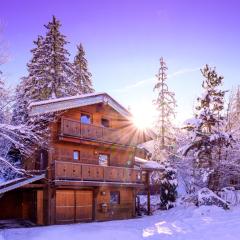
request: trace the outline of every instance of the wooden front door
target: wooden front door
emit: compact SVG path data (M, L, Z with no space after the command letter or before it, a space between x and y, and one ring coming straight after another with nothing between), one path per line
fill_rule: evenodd
M91 221L92 219L92 213L93 205L92 207L93 199L93 194L91 190L57 190L56 193L56 223L63 223L61 224L68 223Z
M72 190L57 190L56 193L56 223L73 223L75 219L75 208L74 191Z
M90 221L92 220L93 198L93 192L88 190L82 191L76 191L75 195L76 199L76 216L75 221L77 222L86 221Z

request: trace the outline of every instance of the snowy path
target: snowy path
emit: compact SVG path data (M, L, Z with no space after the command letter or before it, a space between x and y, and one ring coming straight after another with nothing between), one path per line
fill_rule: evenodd
M216 207L184 208L178 207L169 211L159 212L153 216L137 219L96 223L51 226L47 227L28 228L22 229L11 229L0 232L0 240L60 240L96 240L123 240L154 239L163 240L167 239L182 240L234 240L240 239L240 208L236 208L233 210L226 211Z

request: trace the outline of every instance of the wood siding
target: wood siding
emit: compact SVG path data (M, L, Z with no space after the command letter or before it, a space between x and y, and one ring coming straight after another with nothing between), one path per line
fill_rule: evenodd
M70 143L54 142L52 145L52 155L54 161L65 161L81 163L98 165L98 162L99 154L105 154L109 155L109 166L129 167L133 167L134 163L134 150L125 149L120 149L113 147L95 146L82 144ZM79 160L73 160L73 152L75 151L79 151L80 156Z
M96 220L101 221L111 220L118 219L125 219L134 217L135 213L135 201L134 190L131 188L116 188L100 187L99 190L97 197L96 205ZM120 203L118 204L111 204L110 201L110 192L112 191L119 191L120 195ZM106 204L106 209L103 209L103 204Z

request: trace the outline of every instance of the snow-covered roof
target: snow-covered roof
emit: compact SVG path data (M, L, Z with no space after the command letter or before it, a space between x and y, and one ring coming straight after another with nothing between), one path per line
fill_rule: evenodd
M42 179L45 178L45 174L40 174L42 175L36 175L29 178L25 177L26 178L15 178L15 179L3 182L1 182L0 187L0 194L10 191L23 186L28 184Z
M96 93L77 95L75 96L52 99L41 101L31 103L29 107L30 109L30 116L33 116L47 113L60 111L90 105L99 103L103 103L107 104L113 108L115 110L125 117L131 117L131 113L115 100L109 95L106 93L102 92L100 93Z
M163 165L160 164L155 161L148 160L137 157L135 157L135 164L139 165L142 169L149 170L160 170L164 169Z

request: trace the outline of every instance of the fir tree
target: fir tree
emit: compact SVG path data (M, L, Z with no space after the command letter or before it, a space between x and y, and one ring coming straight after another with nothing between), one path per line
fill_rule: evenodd
M21 84L24 86L22 86L24 93L25 91L26 98L30 98L28 99L31 100L35 101L47 99L48 97L47 93L43 90L45 90L44 85L46 81L47 77L47 72L45 71L46 65L45 67L45 62L47 57L46 52L43 45L44 41L44 39L42 36L38 36L37 40L33 42L35 46L36 47L31 50L32 56L32 58L28 64L27 63L28 76L23 78Z
M76 90L76 86L72 83L72 66L68 59L70 55L64 46L68 43L65 36L60 33L59 29L61 26L60 21L53 16L52 22L50 22L46 25L47 33L42 46L44 53L45 58L41 65L41 68L44 73L44 78L42 84L42 90L44 93L44 98L47 99L52 98L56 98L68 96L75 95Z
M15 94L15 104L13 105L13 109L12 124L17 125L26 123L28 120L28 106L32 101L36 101L45 99L46 95L45 88L43 86L45 79L45 73L43 69L43 65L45 60L45 57L43 47L43 36L38 36L37 40L33 42L35 46L31 51L32 55L33 55L31 60L27 65L28 72L28 76L22 78L16 89Z
M167 74L166 72L168 68L162 57L161 56L160 62L160 66L158 74L156 75L157 79L157 82L154 87L154 91L157 90L157 98L154 102L158 114L157 123L156 121L157 138L155 142L154 151L154 159L160 161L161 159L161 154L165 151L170 151L175 139L173 130L174 128L172 122L175 117L175 106L176 108L175 94L169 90L167 83Z
M74 82L76 86L77 94L83 94L95 92L92 85L91 74L88 70L88 63L86 58L85 57L85 52L81 43L77 48L78 52L74 60L73 66L74 76Z
M30 91L28 91L31 85L29 84L28 83L29 78L22 78L20 83L17 85L15 93L15 102L13 106L12 122L10 122L14 125L26 124L28 121L29 120L28 115L28 105L29 105L31 101L30 96Z
M72 65L68 60L69 52L64 48L66 43L67 45L66 37L60 33L59 29L61 25L59 21L53 16L53 20L46 26L47 32L45 37L39 36L36 41L34 41L35 48L31 49L32 58L27 65L28 75L22 79L16 90L16 94L15 98L16 102L14 106L13 117L13 122L15 125L25 123L28 119L28 105L33 101L46 100L52 98L70 96L76 94L76 87L72 80Z
M227 134L225 131L225 125L226 123L222 111L224 108L224 96L226 92L219 89L223 81L223 77L218 75L215 70L206 65L201 71L204 78L202 85L204 92L201 97L198 98L198 104L196 108L196 113L195 118L187 120L185 128L192 134L187 145L182 148L183 154L185 156L193 153L194 166L195 176L196 174L200 177L199 182L203 181L199 185L206 183L209 175L220 165L223 158L223 151L231 145L232 139L231 135Z

